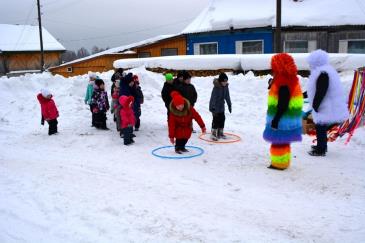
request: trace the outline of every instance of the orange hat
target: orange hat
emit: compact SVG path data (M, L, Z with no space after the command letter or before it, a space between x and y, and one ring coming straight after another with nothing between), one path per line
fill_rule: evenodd
M176 91L172 91L174 92L171 92L172 102L175 107L180 106L178 105L183 105L185 103L184 99L180 94L180 93Z
M297 68L295 64L295 62L292 56L286 53L281 53L273 56L271 60L271 66L274 73L279 74L290 77L298 75L297 74Z

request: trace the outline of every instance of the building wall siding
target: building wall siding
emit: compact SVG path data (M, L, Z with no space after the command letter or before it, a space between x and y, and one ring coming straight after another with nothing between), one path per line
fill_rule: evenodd
M273 35L271 30L253 30L251 31L232 31L212 32L193 34L189 34L187 37L187 44L188 48L187 53L189 55L194 55L194 43L217 42L218 44L218 54L236 54L236 41L255 40L264 40L264 53L272 53L273 49Z
M41 54L38 52L8 52L6 53L2 53L0 63L0 71L8 71L6 72L25 70L40 70L40 62ZM60 64L60 60L61 52L44 52L44 58L45 66L48 67L58 65Z
M105 72L113 69L113 62L119 59L128 58L136 58L136 54L126 55L114 54L110 54L112 55L105 55L97 57L87 60L63 66L60 66L52 68L50 70L53 74L57 74L61 75L65 77L69 77L74 76L87 74L89 71L96 72ZM68 72L68 68L72 68L72 72Z
M164 48L177 48L178 50L178 55L186 55L186 37L184 36L179 36L179 37L161 41L156 43L134 49L138 53L144 52L148 52L151 53L151 57L157 57L161 56L161 49Z
M317 40L317 49L322 49L327 51L330 53L339 53L339 41L342 40L350 40L348 39L354 40L359 39L365 40L365 30L336 30L338 31L330 30L321 30L297 31L293 30L287 31L283 30L282 37L281 39L283 48L284 51L284 42L291 40L306 40L308 41L313 40Z

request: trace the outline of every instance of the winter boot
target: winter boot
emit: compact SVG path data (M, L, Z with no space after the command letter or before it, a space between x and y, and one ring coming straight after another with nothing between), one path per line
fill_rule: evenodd
M212 129L211 134L211 139L214 141L218 141L218 130L216 129Z
M181 152L185 152L183 153L188 152L190 151L185 148L183 148L182 147Z
M182 153L181 149L177 148L175 148L175 152L178 154L182 154Z
M227 139L226 135L224 135L223 128L219 128L221 129L218 129L218 138Z
M317 145L312 145L311 148L313 150L318 150L317 147ZM326 147L325 152L327 152L328 151Z
M313 149L307 153L311 156L315 156L318 157L322 156L322 157L326 156L326 152L325 151L321 151L316 148L317 149Z

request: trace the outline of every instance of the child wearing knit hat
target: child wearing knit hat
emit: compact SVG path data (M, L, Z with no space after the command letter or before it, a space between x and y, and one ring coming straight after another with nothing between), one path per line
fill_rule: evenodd
M169 107L170 112L168 122L169 134L170 142L175 145L175 152L179 154L189 151L185 147L185 146L191 136L192 132L192 121L193 119L198 123L202 130L202 134L206 132L205 125L201 117L197 111L191 106L189 101L181 96L176 90L171 93L172 100Z
M161 94L161 96L167 110L167 120L169 116L169 106L172 100L171 93L174 89L174 84L173 86L174 80L173 74L169 73L166 73L165 76L165 82L162 89Z
M59 113L56 106L54 101L53 101L51 92L47 89L42 89L40 93L36 96L41 106L41 110L42 118L41 124L44 125L44 120L46 120L49 125L49 130L48 134L51 135L55 134L59 131L57 131L57 126L58 122L57 119L59 115Z

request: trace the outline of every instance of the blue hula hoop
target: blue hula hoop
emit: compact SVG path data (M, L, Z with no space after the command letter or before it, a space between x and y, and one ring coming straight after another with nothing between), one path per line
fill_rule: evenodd
M204 150L202 148L194 146L186 146L186 148L191 148L195 149L199 151L199 153L197 154L186 156L163 156L156 153L158 151L167 148L174 148L174 146L161 146L163 147L159 147L153 150L152 150L151 154L156 157L164 159L188 159L200 156L203 154L204 154Z

